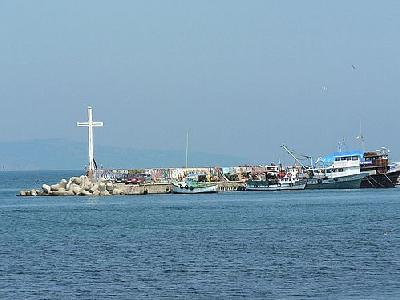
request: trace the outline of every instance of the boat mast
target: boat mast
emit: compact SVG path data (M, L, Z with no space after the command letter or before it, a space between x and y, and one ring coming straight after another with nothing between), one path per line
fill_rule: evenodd
M338 152L340 152L345 151L346 145L346 144L344 136L341 141L338 142Z
M189 138L189 130L187 130L186 141L186 146L185 161L185 167L187 170L188 166L188 154Z
M360 119L360 128L359 135L355 138L358 139L360 141L361 145L362 151L365 152L365 142L364 137L362 133L362 124Z

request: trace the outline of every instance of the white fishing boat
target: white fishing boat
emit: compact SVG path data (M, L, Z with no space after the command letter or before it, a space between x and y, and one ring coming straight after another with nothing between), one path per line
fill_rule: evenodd
M307 180L300 178L299 173L299 169L295 167L286 169L279 171L276 175L271 177L266 174L266 179L256 180L248 180L246 184L246 191L269 191L300 190L304 190L306 186Z
M310 156L301 155L302 157L310 159L311 166L309 167L304 166L297 158L292 151L283 145L282 147L296 160L296 162L302 166L302 172L301 177L307 180L306 189L351 189L360 188L362 181L368 174L361 172L361 163L363 156L363 151L342 152L340 147L339 151L318 159L315 167Z
M306 189L356 189L360 188L362 180L369 174L361 172L360 164L362 156L362 152L351 151L353 152L337 152L318 160L322 164L318 167L307 170L308 176Z
M296 190L304 190L306 186L307 181L306 180L302 180L295 183L285 182L271 183L267 181L256 181L248 182L246 186L246 191L275 191Z

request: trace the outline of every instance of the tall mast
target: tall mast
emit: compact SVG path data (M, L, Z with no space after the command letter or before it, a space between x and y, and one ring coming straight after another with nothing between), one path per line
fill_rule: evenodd
M364 152L365 152L365 142L364 137L362 131L362 124L360 119L360 128L359 135L355 138L358 139L360 142L362 150L361 148L361 150Z
M186 146L185 161L185 167L187 170L188 166L188 155L189 139L189 130L187 130L186 141Z
M344 136L341 141L338 142L338 152L341 152L346 150L346 144Z

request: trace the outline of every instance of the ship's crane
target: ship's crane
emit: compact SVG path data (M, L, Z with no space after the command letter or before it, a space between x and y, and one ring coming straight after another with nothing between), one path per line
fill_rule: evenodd
M290 156L294 158L294 159L303 169L307 169L307 167L303 165L303 164L296 156L294 152L295 151L290 150L286 145L281 145L281 149L282 147ZM313 169L313 161L311 156L303 155L298 155L305 159L309 159L310 161L311 166Z

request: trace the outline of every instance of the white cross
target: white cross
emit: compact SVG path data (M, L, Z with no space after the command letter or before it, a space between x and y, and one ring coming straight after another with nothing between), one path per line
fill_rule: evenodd
M92 107L88 105L88 122L77 122L77 126L80 127L88 127L88 157L89 159L88 172L91 176L92 175L95 169L94 162L94 153L93 132L93 127L101 127L103 126L103 122L94 122L93 119Z

